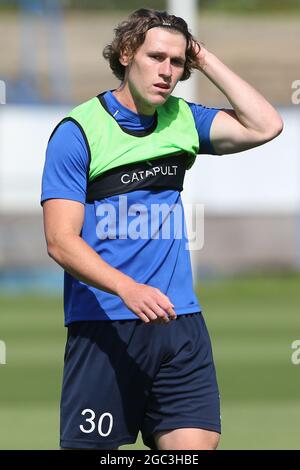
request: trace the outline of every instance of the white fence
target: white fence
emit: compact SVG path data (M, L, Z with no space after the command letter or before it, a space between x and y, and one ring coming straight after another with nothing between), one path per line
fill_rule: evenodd
M284 131L277 139L261 147L239 154L227 156L199 156L192 170L187 172L183 197L185 202L204 203L206 213L218 214L281 213L295 214L300 211L300 106L280 109L285 124ZM66 115L69 109L51 106L26 107L2 105L0 109L0 211L6 213L35 212L40 210L39 202L41 177L47 142L51 132L58 121Z

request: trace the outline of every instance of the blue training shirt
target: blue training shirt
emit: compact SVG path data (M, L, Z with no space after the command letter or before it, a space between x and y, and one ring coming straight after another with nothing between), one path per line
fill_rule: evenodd
M59 126L48 144L42 182L42 191L41 202L53 198L74 200L85 205L85 214L81 237L108 263L131 277L137 282L159 288L174 304L177 315L201 311L201 309L193 289L190 258L186 233L183 208L180 192L173 190L137 190L118 196L112 196L90 203L86 202L88 160L88 152L81 131L73 121L67 121ZM64 296L65 324L85 320L108 320L137 319L136 315L130 311L118 296L102 291L77 280L65 271ZM149 128L153 123L154 116L141 116L124 107L109 90L104 96L108 109L121 126L133 130L143 130ZM199 153L214 154L209 135L211 124L219 109L188 103L193 114L201 145ZM168 214L158 213L157 218L157 230L154 234L150 215L153 207L157 205L170 208ZM169 232L167 238L163 232L164 216L170 219ZM115 223L112 227L107 214L114 217ZM127 224L124 230L124 213Z

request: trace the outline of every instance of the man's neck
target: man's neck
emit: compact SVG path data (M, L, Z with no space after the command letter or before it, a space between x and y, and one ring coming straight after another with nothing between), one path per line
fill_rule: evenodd
M155 113L155 107L148 105L137 97L134 97L129 88L128 85L121 85L119 88L113 91L113 94L118 101L125 107L136 114L148 116L153 116Z

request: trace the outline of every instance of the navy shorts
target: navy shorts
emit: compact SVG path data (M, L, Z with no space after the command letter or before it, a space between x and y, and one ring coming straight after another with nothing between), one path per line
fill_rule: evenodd
M220 410L219 395L209 336L201 312L179 316L168 324L146 324L139 320L101 321L88 321L71 323L68 328L61 405L61 439L60 444L62 448L103 449L110 449L135 442L140 430L146 446L156 449L153 434L158 431L189 427L206 429L220 433Z

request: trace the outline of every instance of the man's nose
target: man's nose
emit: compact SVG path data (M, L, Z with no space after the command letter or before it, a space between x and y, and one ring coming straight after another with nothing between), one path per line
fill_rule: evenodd
M165 77L171 77L172 73L171 63L169 59L165 59L161 64L160 71L160 75L164 76Z

